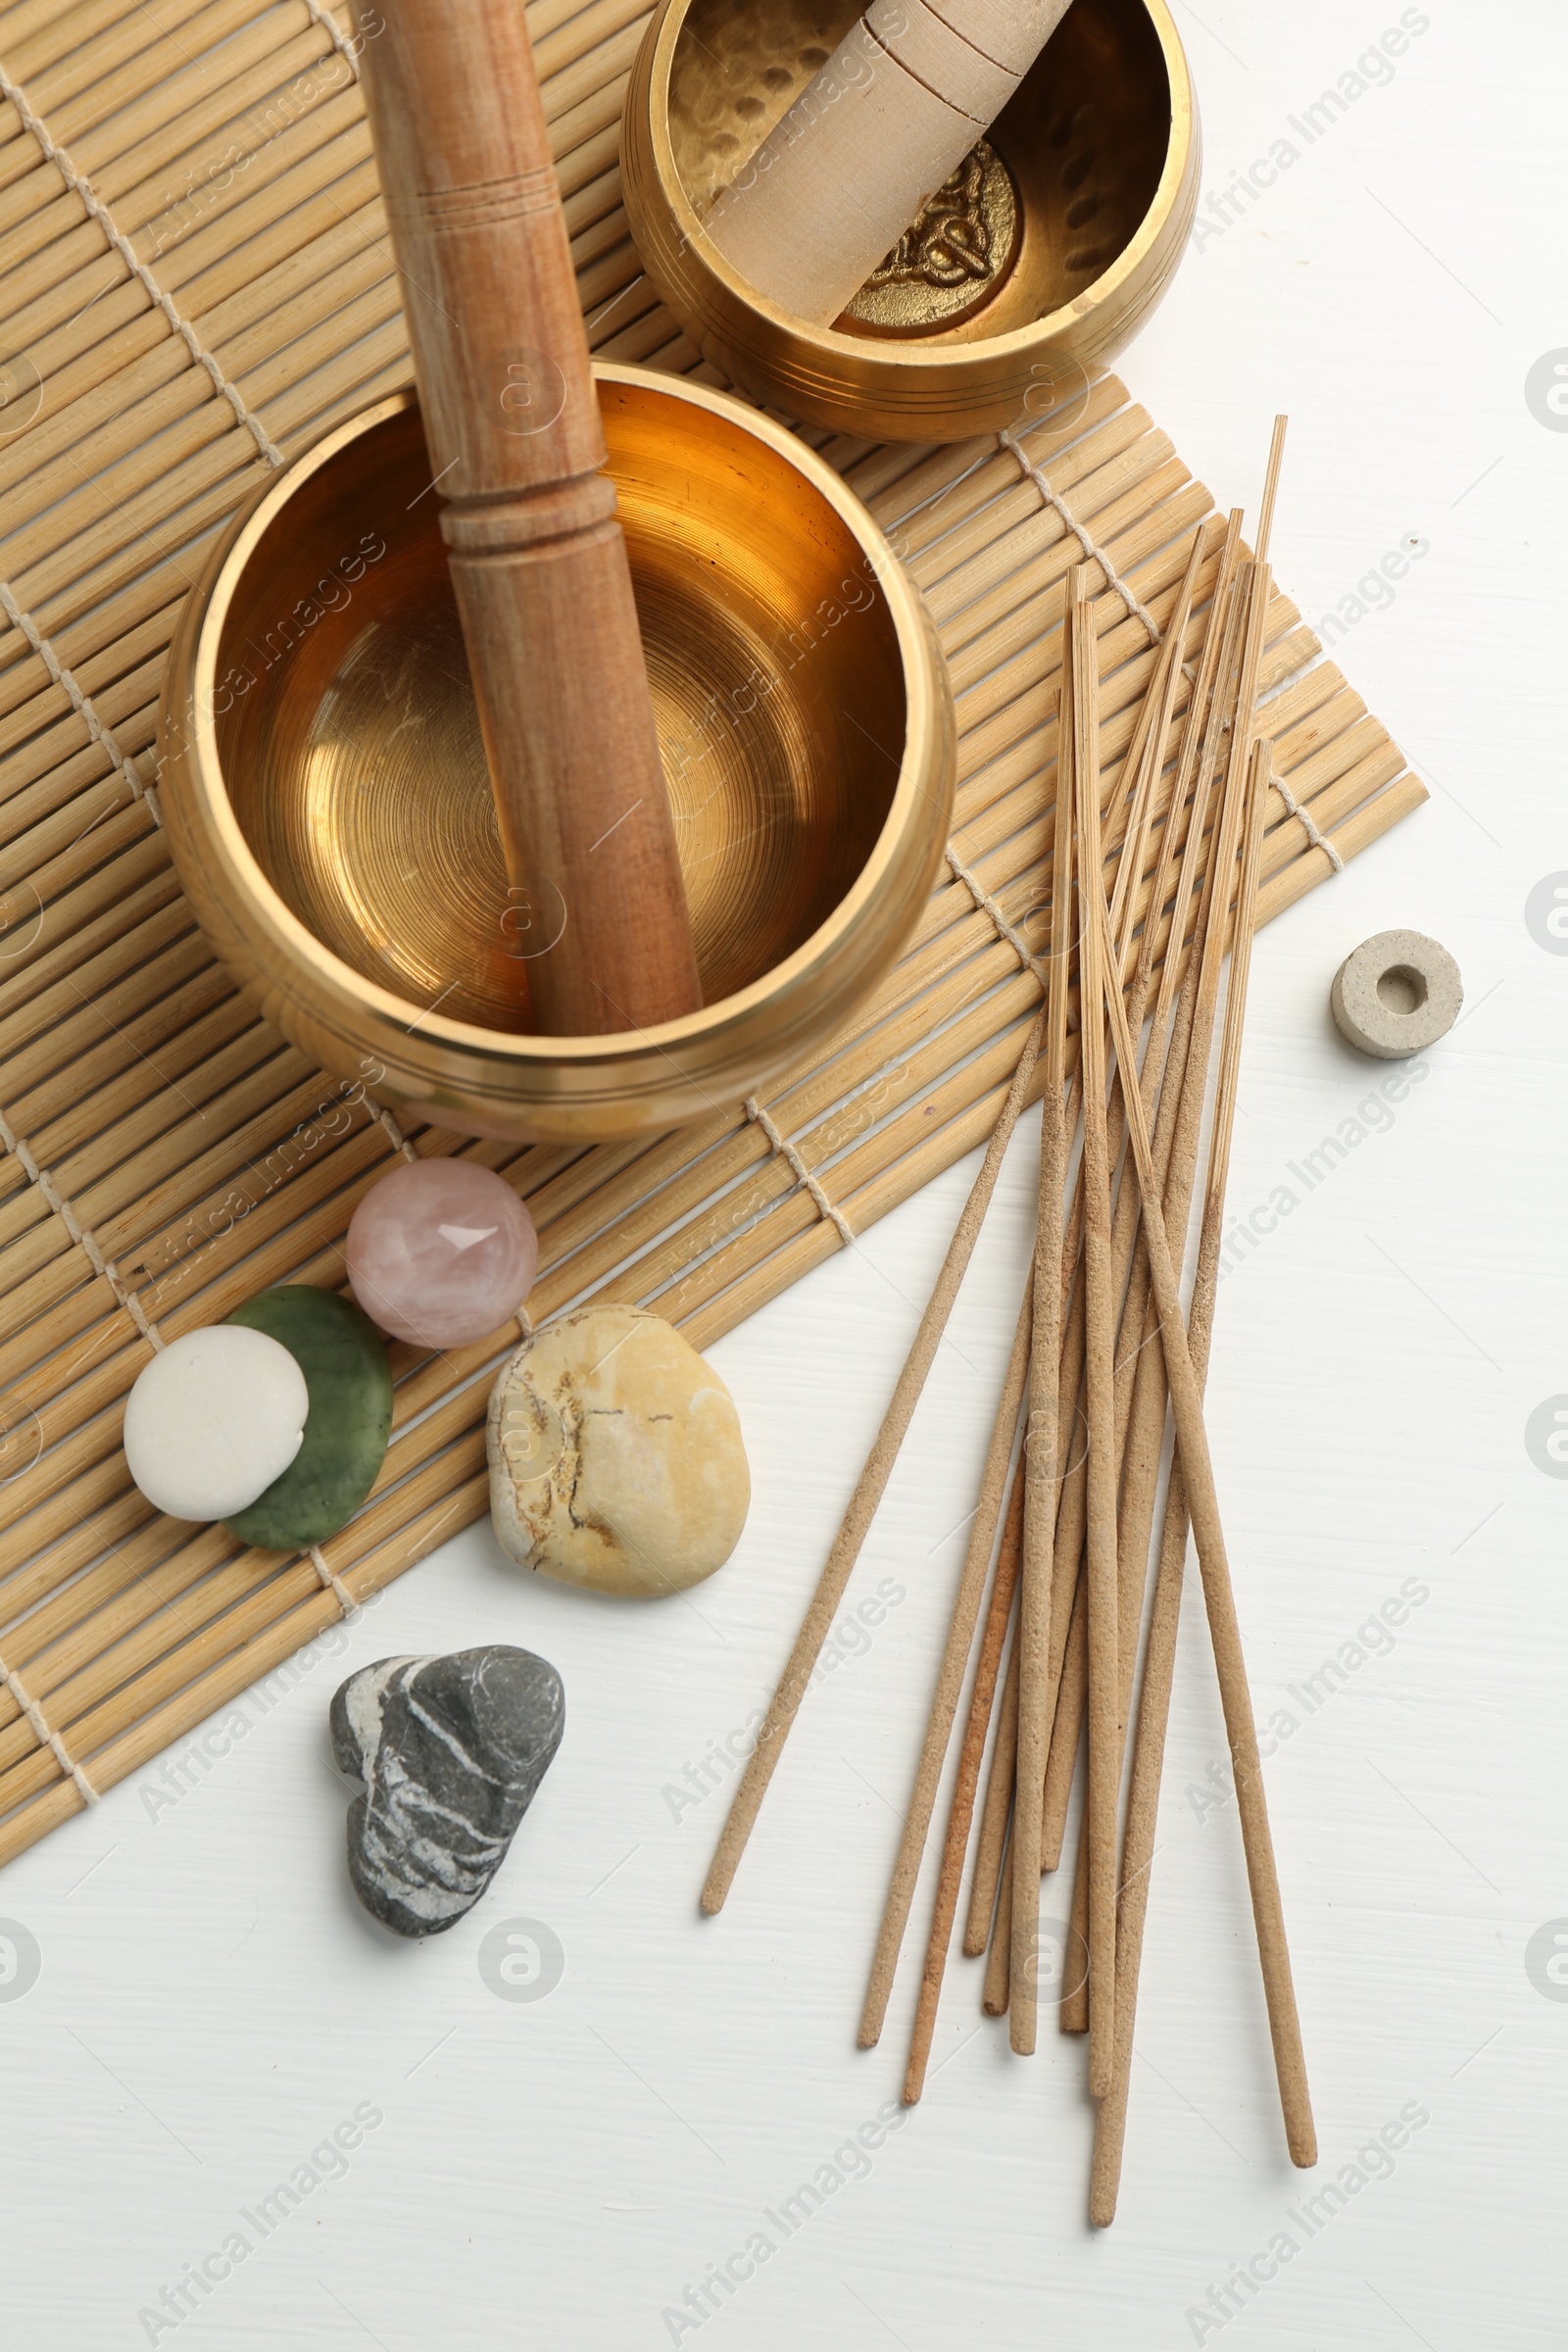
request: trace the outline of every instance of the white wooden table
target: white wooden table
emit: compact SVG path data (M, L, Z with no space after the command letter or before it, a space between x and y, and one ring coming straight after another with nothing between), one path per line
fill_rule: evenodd
M1272 413L1293 416L1276 568L1309 618L1344 616L1337 657L1433 787L1433 805L1262 936L1231 1197L1255 1236L1221 1294L1210 1418L1259 1716L1324 2160L1311 2178L1285 2162L1215 1686L1199 1615L1183 1626L1120 2220L1090 2237L1082 2048L1048 2032L1028 2063L979 2014L976 1964L955 1966L924 2103L897 2108L915 1974L907 1952L881 2050L858 2053L853 2029L1029 1245L1032 1142L1019 1137L967 1291L855 1585L835 1668L810 1697L722 1920L695 1910L737 1752L766 1696L897 1371L972 1170L955 1171L714 1350L748 1431L757 1497L741 1551L688 1605L617 1607L519 1577L474 1530L192 1744L9 1867L0 1886L0 2208L5 2341L42 2352L162 2343L460 2352L483 2347L1017 2347L1530 2352L1560 2339L1568 1934L1564 1464L1525 1441L1532 1414L1568 1389L1561 1175L1568 1150L1568 943L1546 923L1568 864L1563 617L1568 596L1568 391L1544 359L1568 355L1561 110L1568 33L1560 0L1329 0L1288 11L1272 0L1177 1L1203 101L1213 225L1121 370L1222 504L1255 502ZM341 1861L343 1791L327 1760L326 1699L355 1664L498 1639L537 1647L565 1677L568 1734L498 1886L469 1920L426 1947L397 1946L356 1909ZM1440 937L1462 965L1467 1013L1400 1100L1337 1038L1326 1005L1336 964L1367 933L1407 923Z

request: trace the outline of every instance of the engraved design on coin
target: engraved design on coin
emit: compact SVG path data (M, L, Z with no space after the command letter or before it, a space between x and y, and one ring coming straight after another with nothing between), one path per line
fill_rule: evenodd
M992 228L983 207L987 162L977 147L927 202L920 215L866 282L872 288L913 281L934 287L954 287L967 280L985 281L992 272Z
M961 323L993 299L1011 270L1020 238L1021 209L1009 171L988 139L980 139L961 165L929 199L918 217L846 308L841 323L870 334L899 335L941 332Z

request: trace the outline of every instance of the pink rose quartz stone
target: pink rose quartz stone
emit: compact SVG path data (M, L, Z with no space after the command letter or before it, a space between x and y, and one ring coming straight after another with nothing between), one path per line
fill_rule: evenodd
M485 1167L460 1159L431 1158L400 1166L374 1187L360 1203L349 1226L346 1249L350 1285L361 1307L385 1333L432 1348L459 1347L488 1337L514 1315L531 1288L537 1264L537 1237L529 1214L507 1182Z

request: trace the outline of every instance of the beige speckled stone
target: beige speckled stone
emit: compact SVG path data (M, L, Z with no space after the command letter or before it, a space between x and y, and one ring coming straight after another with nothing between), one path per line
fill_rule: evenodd
M695 1585L727 1561L743 1531L750 1500L749 1470L734 1403L720 1380L674 1328L651 1312L622 1305L590 1305L549 1325L512 1356L492 1390L487 1428L493 1520L499 1540L512 1558L564 1582L618 1594L655 1596Z

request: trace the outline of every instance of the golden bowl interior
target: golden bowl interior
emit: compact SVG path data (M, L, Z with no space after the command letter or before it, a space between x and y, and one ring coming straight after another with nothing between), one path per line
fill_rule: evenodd
M1172 91L1162 45L1145 0L1076 0L989 136L1017 195L1022 226L1015 258L988 299L956 325L919 336L918 349L984 341L1024 328L1085 298L1130 246L1147 219L1165 170L1172 132ZM687 199L701 219L824 64L863 10L857 0L690 0L670 63L667 126L674 164ZM863 332L848 314L833 323L839 332Z
M318 941L356 972L417 1008L493 1030L515 1029L516 957L535 944L530 911L509 895L478 724L418 416L412 406L363 434L303 484L259 542L237 587L220 640L214 706L220 763L243 836L272 888ZM601 408L627 546L707 1004L759 981L811 938L863 870L892 805L906 740L906 693L897 627L852 530L787 458L729 420L646 384L601 380Z

